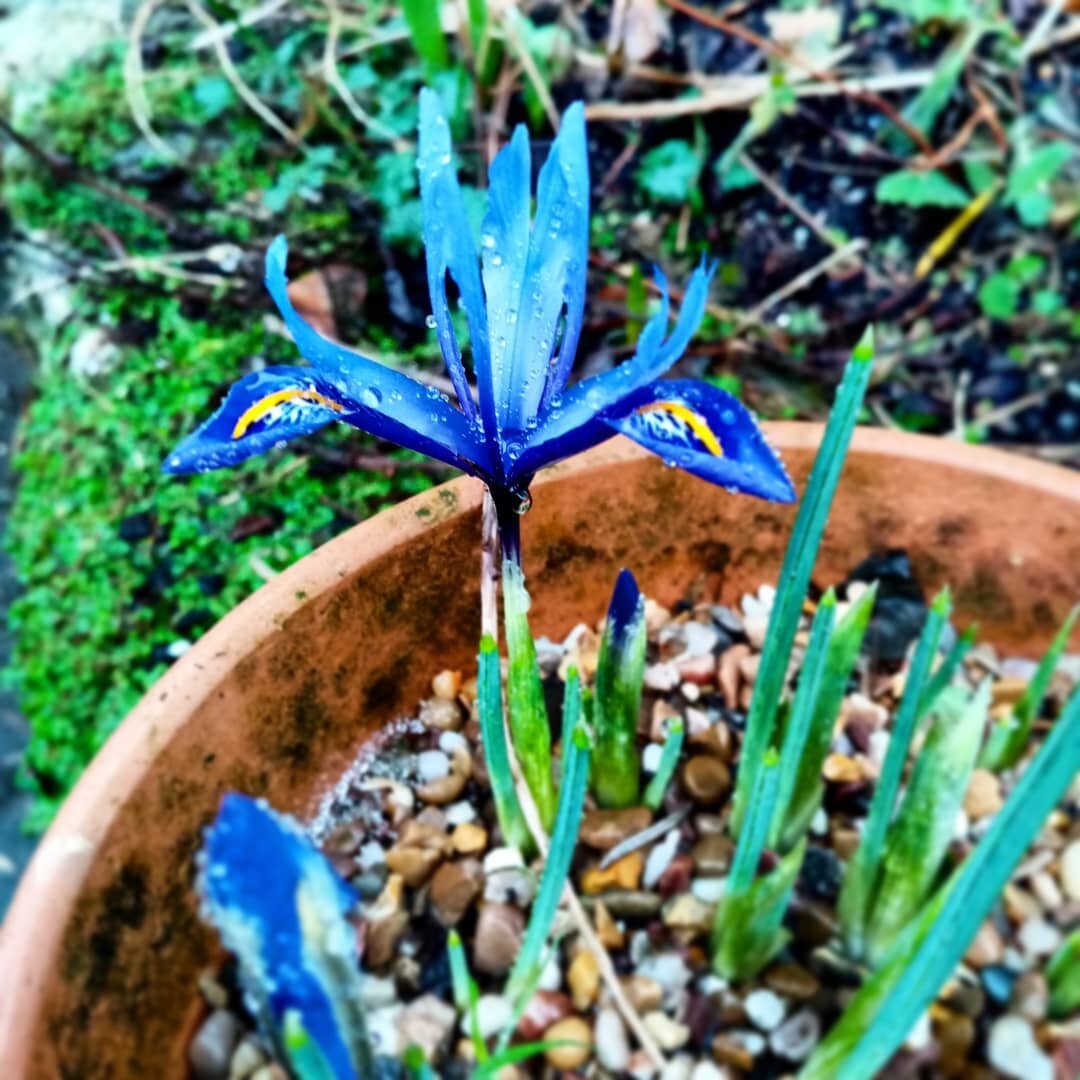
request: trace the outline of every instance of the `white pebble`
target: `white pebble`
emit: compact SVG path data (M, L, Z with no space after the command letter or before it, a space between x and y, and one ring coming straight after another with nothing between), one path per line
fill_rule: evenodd
M700 735L707 731L714 723L713 719L705 712L700 709L692 708L687 708L685 712L685 730L688 737Z
M820 1039L820 1020L817 1014L809 1009L802 1009L791 1016L772 1032L769 1039L770 1048L777 1055L793 1062L800 1062L808 1058Z
M732 1039L736 1040L752 1057L757 1058L765 1051L766 1039L759 1033L754 1031L741 1029L734 1029L728 1033Z
M924 1011L915 1023L904 1042L904 1046L913 1051L921 1050L929 1045L932 1037L931 1019L928 1011Z
M361 999L365 1007L370 1010L399 1003L395 983L393 977L382 978L369 974L362 976L361 993Z
M450 761L447 755L440 750L427 750L417 755L417 771L422 782L427 783L439 780L447 776L450 770Z
M368 841L361 846L357 854L357 863L361 872L368 872L385 865L385 851L377 841Z
M1065 849L1061 857L1060 872L1061 885L1067 895L1071 900L1080 901L1080 840L1074 840Z
M680 677L678 669L671 663L660 662L647 666L644 673L644 685L647 689L663 693L669 692L679 685Z
M511 1020L513 1015L512 1006L508 999L500 995L486 994L479 998L477 1005L477 1016L480 1033L485 1041L501 1033Z
M644 1014L643 1019L646 1028L662 1049L670 1051L678 1050L686 1044L690 1035L689 1027L676 1021L663 1012L658 1010Z
M827 813L823 807L818 807L811 820L810 829L811 833L816 836L823 836L827 834L829 822Z
M367 1015L367 1032L373 1048L377 1054L396 1058L404 1048L399 1047L399 1038L397 1021L404 1008L401 1004L371 1010Z
M726 887L726 876L716 878L694 878L691 883L691 893L698 899L708 903L718 903L724 894Z
M765 1031L773 1031L784 1019L786 1008L784 1000L772 990L766 989L758 989L747 995L744 1004L747 1016L756 1027Z
M646 859L643 876L643 883L645 888L650 889L654 887L675 856L679 842L679 833L678 829L671 829L660 842L653 846Z
M553 950L550 955L541 973L537 984L539 989L547 991L559 991L563 985L563 976L559 961L558 950Z
M599 1009L596 1017L594 1035L597 1059L604 1068L615 1073L622 1072L626 1067L631 1052L625 1027L617 1010L608 1005Z
M1029 1022L1018 1016L1005 1014L993 1023L988 1040L987 1053L989 1063L1006 1076L1026 1080L1053 1080L1054 1070L1051 1061L1043 1052L1036 1042Z
M462 801L450 805L444 811L447 823L450 827L472 822L477 818L476 810L470 802Z
M439 748L447 754L451 755L458 750L462 750L469 751L469 744L467 739L460 732L454 731L443 731L439 738Z
M883 729L872 731L868 740L868 756L871 762L880 769L884 762L887 752L890 739L890 732Z
M691 972L686 963L679 954L672 952L665 952L644 956L637 966L637 974L650 977L660 984L667 999L672 999L681 993L691 981Z
M662 747L660 743L650 742L646 746L642 754L642 767L644 772L651 775L656 773L659 767L662 754Z
M693 1067L693 1060L688 1054L679 1054L668 1060L660 1074L660 1080L691 1080Z
M1047 956L1055 951L1061 943L1061 932L1052 924L1040 917L1033 917L1026 920L1019 929L1017 939L1024 952L1031 957Z
M694 1066L690 1076L690 1080L729 1080L733 1075L730 1070L723 1068L708 1060L701 1060Z
M524 858L517 849L503 846L492 849L485 857L483 861L483 870L486 876L508 869L524 868Z
M690 682L683 682L680 687L680 692L684 699L689 702L697 702L701 696L701 689L696 683Z

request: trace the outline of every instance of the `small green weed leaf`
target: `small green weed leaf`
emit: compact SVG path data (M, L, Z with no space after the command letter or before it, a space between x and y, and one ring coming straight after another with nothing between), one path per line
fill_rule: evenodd
M1046 969L1046 978L1050 989L1049 1012L1052 1017L1063 1018L1080 1011L1080 929L1075 929L1065 940L1053 955Z
M653 148L645 154L636 175L638 185L644 192L657 201L678 204L688 202L698 182L703 163L700 154L690 142L680 139L671 139Z
M446 68L449 64L449 55L440 20L440 0L402 0L402 11L408 26L413 45L428 71L429 76Z
M915 170L905 169L882 177L878 182L875 189L876 198L881 202L918 207L928 206L964 208L972 199L964 190L939 171L920 172Z
M985 280L978 292L978 300L983 313L991 318L1004 321L1011 319L1018 311L1021 293L1020 286L1006 272L997 272Z

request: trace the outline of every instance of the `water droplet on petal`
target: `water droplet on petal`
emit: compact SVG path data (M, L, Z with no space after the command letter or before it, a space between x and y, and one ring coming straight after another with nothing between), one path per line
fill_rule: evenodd
M721 419L724 424L731 425L736 422L736 417L734 411L727 409L722 412Z
M426 326L430 329L435 329L437 325L437 320L434 314L429 314L425 319Z
M494 249L496 241L494 236L489 233L484 233L481 238L481 243L484 248L489 249Z
M360 394L360 399L362 404L370 408L376 408L382 403L382 396L380 392L374 388L370 387L365 387Z

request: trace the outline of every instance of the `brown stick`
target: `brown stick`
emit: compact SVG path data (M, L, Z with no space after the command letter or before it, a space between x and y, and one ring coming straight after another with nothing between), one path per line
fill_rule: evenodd
M0 114L0 134L7 137L25 152L45 165L51 172L54 180L61 183L74 183L87 188L115 201L122 203L156 220L169 224L175 221L174 215L166 209L138 198L121 189L97 179L65 159L59 157L40 147L30 139L13 128L4 117Z
M703 24L738 38L768 54L799 67L813 79L834 85L847 96L877 109L885 115L928 155L933 154L934 149L922 132L904 118L891 103L872 91L857 89L847 85L834 73L817 68L793 49L770 40L720 15L705 11L683 0L663 0L669 7Z

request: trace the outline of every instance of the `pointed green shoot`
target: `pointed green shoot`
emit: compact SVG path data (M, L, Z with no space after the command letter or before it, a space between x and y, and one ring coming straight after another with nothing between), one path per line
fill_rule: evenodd
M1018 762L1028 743L1034 723L1040 712L1055 669L1068 645L1069 639L1080 615L1080 604L1071 610L1021 697L1016 703L1009 716L992 726L980 759L980 766L994 771L1013 767Z
M754 977L784 945L790 936L782 929L782 922L805 852L805 840L798 842L771 872L757 876L769 828L774 815L780 775L779 756L775 750L769 750L758 773L758 784L739 838L724 893L716 912L712 935L713 967L724 978L742 980Z
M550 831L555 818L556 796L552 772L551 736L535 648L528 622L529 597L525 587L521 567L508 558L503 563L503 589L505 628L509 661L508 698L511 737L527 784L535 802L545 830Z
M644 797L644 804L655 811L659 808L677 767L685 737L685 726L681 717L676 717L670 723L666 731L659 764L656 772L647 786Z
M807 831L824 795L822 769L830 748L835 724L854 668L858 658L876 599L877 587L875 583L861 593L835 627L830 638L812 719L797 765L795 785L785 809L779 847L783 851L789 850Z
M798 1075L800 1080L860 1080L875 1075L888 1061L949 978L1033 839L1080 769L1080 692L1074 693L1045 742L1016 785L1002 810L996 816L987 833L895 946L883 965L868 979Z
M860 844L847 867L837 907L846 945L853 957L862 958L865 946L865 934L873 894L880 875L880 865L888 828L892 820L904 767L915 728L918 708L943 629L951 610L950 596L946 588L932 602L912 660L880 775L874 793Z
M482 1063L488 1059L488 1050L480 1029L478 1011L479 989L469 973L467 959L460 936L456 930L451 929L448 934L447 943L454 1003L457 1010L466 1017L469 1034L477 1062Z
M779 756L780 768L775 812L770 826L769 843L774 849L778 848L796 786L800 765L811 727L826 668L828 649L835 616L836 600L834 591L830 588L822 598L815 613L809 641L790 714L784 729Z
M436 1080L436 1074L426 1059L423 1049L418 1044L410 1044L403 1055L403 1061L409 1080Z
M1063 1018L1080 1011L1080 928L1072 932L1054 953L1046 969L1046 976L1050 991L1049 1006L1050 1017Z
M976 642L978 633L978 623L969 626L959 635L944 659L925 685L917 710L917 721L922 719L931 709L941 693L952 681L968 653Z
M874 350L872 330L868 327L859 341L846 368L796 518L794 529L784 557L748 717L732 811L732 830L739 832L767 750L773 743L776 714L783 690L788 662L816 556L873 367Z
M291 1009L284 1014L281 1034L285 1054L292 1071L299 1080L337 1080L333 1067L306 1029L299 1011Z
M577 722L565 751L564 773L554 827L540 883L520 950L509 976L504 993L512 1003L521 1002L523 1007L532 995L543 968L541 959L568 875L582 816L588 780L590 756L590 741L583 723Z
M646 650L645 604L631 572L624 568L620 573L613 593L601 639L595 681L593 717L596 752L604 767L593 772L592 787L598 804L603 808L620 808L635 805L639 800L640 757L637 747L637 729L641 703Z
M491 635L484 635L481 641L478 662L478 709L482 743L497 816L505 843L522 851L531 850L532 839L518 800L510 764L503 719L501 677L497 646Z
M947 688L938 700L935 723L916 762L905 796L887 837L875 893L871 903L866 936L866 952L871 964L880 963L905 927L917 916L935 882L955 831L955 824L970 780L988 712L990 697L989 683L985 683L972 695L961 687Z

